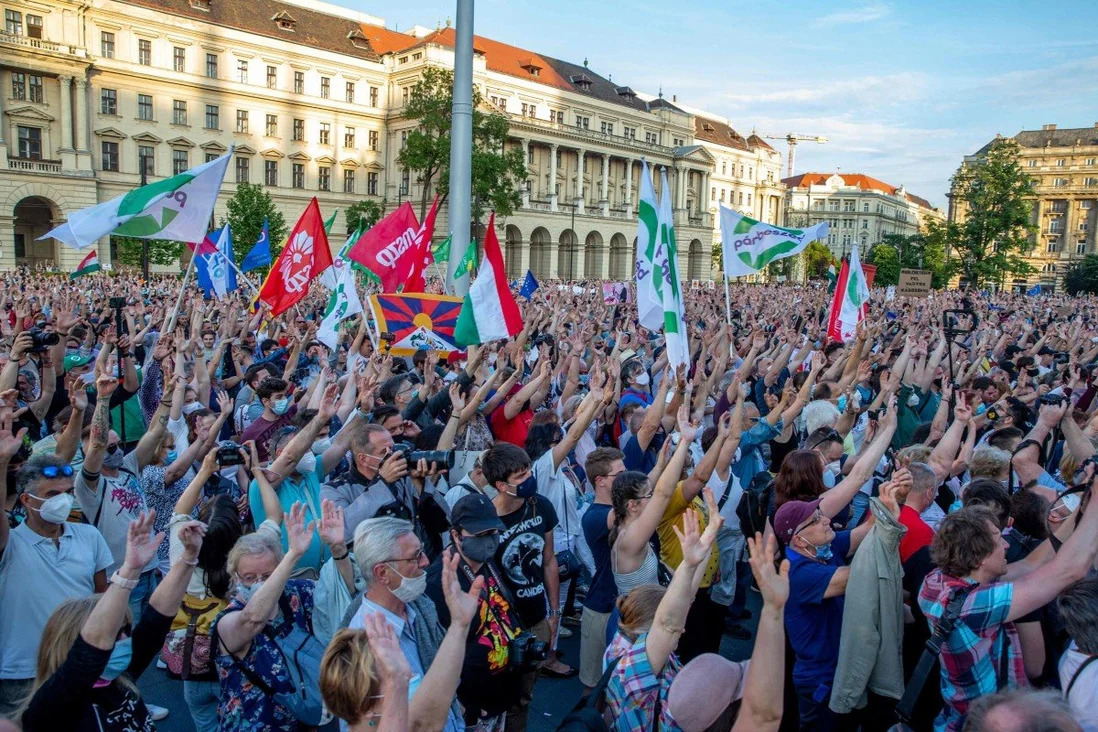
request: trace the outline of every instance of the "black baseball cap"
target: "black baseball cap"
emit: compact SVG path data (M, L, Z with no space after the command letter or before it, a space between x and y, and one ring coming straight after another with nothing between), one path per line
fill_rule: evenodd
M451 523L454 528L465 530L471 534L477 534L494 529L502 532L506 527L497 515L494 505L487 496L479 493L470 493L457 501L451 511Z

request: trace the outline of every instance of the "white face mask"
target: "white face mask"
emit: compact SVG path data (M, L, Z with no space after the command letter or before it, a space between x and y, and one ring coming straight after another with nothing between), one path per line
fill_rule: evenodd
M646 371L642 371L636 378L636 383L640 386L648 386L651 380L649 375Z
M315 472L316 468L316 457L311 451L303 455L296 465L296 470L299 474L306 475Z
M65 522L69 516L71 510L74 503L74 498L72 494L66 493L62 493L47 499L42 499L31 494L27 494L33 499L42 501L41 507L37 509L31 509L37 511L42 519L47 522L53 524L61 524Z
M426 572L422 572L418 577L406 577L395 570L396 574L401 577L401 584L396 588L390 590L394 596L403 603L407 604L415 600L421 596L425 590L427 583L427 579Z
M188 415L198 410L203 408L201 403L197 401L185 404L184 404L182 408L182 412Z
M332 441L330 437L326 437L315 440L312 445L312 453L318 456L323 454L332 445Z
M80 381L86 386L93 384L95 381L95 373L91 372L79 375Z

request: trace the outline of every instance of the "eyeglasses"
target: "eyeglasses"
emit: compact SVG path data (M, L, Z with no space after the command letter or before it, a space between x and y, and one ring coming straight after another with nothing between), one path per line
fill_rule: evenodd
M824 518L824 515L820 509L816 509L811 518L811 519L800 526L794 531L794 535L796 535L818 523Z
M405 561L418 563L421 558L425 557L425 553L422 547L411 557L403 558L392 558L384 560L381 563L400 562Z
M74 470L70 465L56 466L49 465L41 467L39 469L40 474L46 478L69 477L74 476Z

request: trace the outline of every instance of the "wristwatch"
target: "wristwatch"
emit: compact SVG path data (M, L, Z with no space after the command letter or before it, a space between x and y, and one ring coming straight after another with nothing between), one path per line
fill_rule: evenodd
M137 587L140 579L128 579L121 576L116 570L110 578L109 582L112 584L116 584L121 587L127 590L132 590Z

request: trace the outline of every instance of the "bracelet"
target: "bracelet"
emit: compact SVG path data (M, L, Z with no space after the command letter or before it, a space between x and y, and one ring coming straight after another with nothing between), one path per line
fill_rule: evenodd
M122 577L116 570L109 579L110 584L115 584L127 590L133 590L139 583L139 579L129 579Z
M197 557L193 560L188 560L185 558L181 557L181 561L185 564L194 567L198 565L198 561Z
M562 614L561 610L557 609L550 609L548 612L548 617L560 617Z
M343 554L340 556L336 556L332 553L331 559L335 561L340 561L346 559L349 555L349 550L345 546Z

